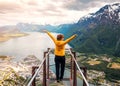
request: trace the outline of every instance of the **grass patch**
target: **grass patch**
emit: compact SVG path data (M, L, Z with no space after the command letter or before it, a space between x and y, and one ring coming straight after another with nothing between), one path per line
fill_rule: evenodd
M92 60L90 61L86 62L90 64L88 65L94 65L102 63L99 61Z
M116 69L120 69L120 63L112 63L110 68Z
M88 70L90 70L103 71L105 74L105 79L112 82L116 82L120 80L120 61L119 63L120 59L120 58L115 57L106 55L96 55L99 57L94 58L90 56L92 55L87 55L89 56L84 56L87 58L84 58L77 62L80 63L86 67L87 67Z
M0 56L0 60L1 59L7 58L7 56Z

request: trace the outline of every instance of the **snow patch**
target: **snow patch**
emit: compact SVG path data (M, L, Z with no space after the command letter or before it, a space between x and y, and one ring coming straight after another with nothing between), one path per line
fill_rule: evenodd
M118 8L118 6L114 5L112 7L113 10L117 10Z
M118 14L120 20L120 11Z

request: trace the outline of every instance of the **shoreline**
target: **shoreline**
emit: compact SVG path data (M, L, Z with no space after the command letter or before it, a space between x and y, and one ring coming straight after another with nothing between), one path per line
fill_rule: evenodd
M0 35L0 43L3 42L7 41L13 38L22 37L29 35L30 34L24 33L18 32L20 33L5 33Z

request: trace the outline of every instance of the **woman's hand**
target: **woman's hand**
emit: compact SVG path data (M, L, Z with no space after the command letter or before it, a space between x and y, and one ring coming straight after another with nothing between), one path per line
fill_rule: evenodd
M41 31L47 33L47 30L43 30Z
M76 37L79 35L75 34L74 33L75 37Z

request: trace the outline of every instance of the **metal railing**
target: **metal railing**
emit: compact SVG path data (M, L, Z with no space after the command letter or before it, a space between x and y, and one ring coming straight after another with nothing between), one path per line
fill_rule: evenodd
M40 65L38 66L36 72L34 68L33 70L33 75L27 86L28 86L32 86L31 85L33 82L35 83L34 79L35 80L36 75L37 77L38 72L41 72L42 65L43 67L43 86L47 86L47 84L45 83L47 83L46 79L49 79L48 75L49 77L49 63L47 63L48 68L47 69L48 69L46 73L46 62L48 56L49 58L49 54L52 49L48 48L48 52L44 52L44 57ZM83 82L83 86L89 86L89 85L86 79L85 74L84 75L81 69L80 68L82 67L79 67L78 62L77 64L75 53L72 52L71 49L67 49L70 54L72 59L71 58L71 63L72 63L73 62L75 63L70 67L72 67L71 70L71 78L73 81L73 85L71 86L77 86L77 82L76 78L77 80L76 75L76 65L77 67L79 71L79 72L83 78L84 84ZM46 78L46 74L47 72L47 76ZM34 86L36 85L32 85L33 86ZM72 74L73 73L75 74Z
M29 82L27 86L31 86L32 83L36 76L37 76L38 72L41 72L41 69L43 64L46 59L46 58L49 54L51 50L49 49L48 53L47 54L43 60L42 61L35 73Z
M73 54L69 48L70 55L72 56L72 57L78 69L84 80L87 86L89 86L89 85L84 75L77 62Z

